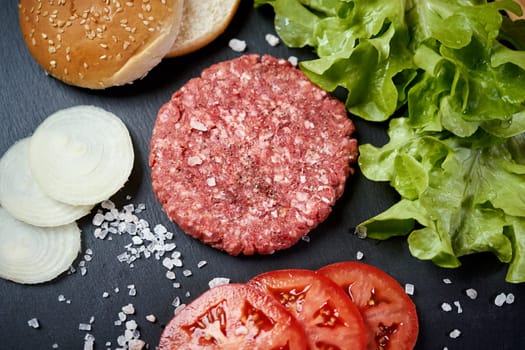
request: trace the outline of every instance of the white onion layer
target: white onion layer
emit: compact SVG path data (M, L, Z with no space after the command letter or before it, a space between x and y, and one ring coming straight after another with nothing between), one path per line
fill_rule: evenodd
M131 137L125 125L117 116L99 107L81 105L58 111L46 118L37 128L31 138L29 155L31 172L36 181L49 196L59 201L75 205L93 205L111 197L125 184L132 170L134 159L134 154Z
M0 277L22 284L35 284L50 281L69 269L80 251L81 245L80 231L76 223L50 228L37 227L21 222L9 214L4 208L0 208Z
M0 160L0 205L17 219L32 225L46 227L60 226L71 223L84 216L90 212L92 205L75 206L57 201L48 196L33 179L29 164L29 148L30 138L25 138L12 145Z

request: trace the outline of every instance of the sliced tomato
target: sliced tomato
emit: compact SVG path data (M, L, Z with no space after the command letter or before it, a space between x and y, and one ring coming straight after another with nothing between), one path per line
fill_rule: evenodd
M229 284L215 287L205 292L174 316L166 326L161 336L158 349L162 350L199 349L244 349L279 350L308 349L304 331L301 326L286 309L274 300L255 288L242 284Z
M368 334L367 350L406 350L413 349L416 343L419 329L415 304L405 292L403 287L392 277L382 270L367 264L356 262L340 262L323 267L318 272L326 276L332 280L348 293L363 315Z
M307 335L310 349L340 350L347 349L359 350L366 348L366 333L363 320L357 308L345 293L333 282L327 278L313 271L297 269L279 270L264 273L253 278L248 284L258 288L277 300L288 309L303 326Z

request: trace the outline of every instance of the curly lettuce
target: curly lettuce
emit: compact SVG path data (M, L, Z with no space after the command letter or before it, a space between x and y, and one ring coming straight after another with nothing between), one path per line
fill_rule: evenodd
M458 267L462 256L479 252L493 252L501 262L509 264L506 280L510 282L525 282L525 159L523 151L525 144L525 21L512 21L502 13L506 11L522 15L520 6L512 0L491 2L474 0L255 0L256 7L268 4L274 8L276 31L286 45L293 47L311 47L319 58L300 63L300 68L312 81L329 92L341 87L348 92L345 103L350 113L369 121L385 121L391 119L389 130L390 141L381 147L365 144L360 146L359 166L366 177L375 181L387 181L400 194L400 200L390 208L357 226L359 230L375 240L407 235L411 255L446 267Z

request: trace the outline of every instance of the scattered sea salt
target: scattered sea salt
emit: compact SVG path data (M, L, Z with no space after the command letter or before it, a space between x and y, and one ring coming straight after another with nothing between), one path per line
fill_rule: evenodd
M172 302L172 306L177 307L179 307L181 305L181 301L180 297L177 296Z
M359 250L356 254L356 259L358 260L362 260L364 257L364 253L360 251Z
M202 260L198 262L197 265L197 266L199 269L202 268L207 265L207 261L203 260Z
M148 314L150 315L146 315L145 318L148 322L153 323L157 322L156 321L156 316L152 314Z
M406 294L411 295L413 295L415 290L415 286L414 285L410 283L406 283L405 286L405 290Z
M461 334L461 331L459 329L455 329L453 330L449 333L449 337L453 339L454 339L458 338Z
M94 348L94 344L95 340L91 338L84 340L84 345L83 350L93 350Z
M478 297L478 293L475 289L471 288L470 288L465 291L465 292L468 297L473 300L477 298Z
M166 274L166 278L170 280L172 280L176 279L176 276L175 272L171 271L167 271Z
M266 34L265 37L266 42L271 46L275 47L276 46L280 43L280 41L278 37L272 34Z
M496 306L501 307L506 301L507 295L506 297L505 293L499 293L495 298L494 302Z
M91 331L91 324L85 323L80 323L78 327L79 330L84 331Z
M452 281L448 278L444 278L443 281L444 284L452 284Z
M238 52L243 52L246 50L247 46L246 41L234 38L229 41L229 46L233 51Z
M460 314L463 312L461 305L459 301L454 301L454 305L455 305L457 309L457 313Z
M27 321L27 322L29 326L36 329L40 327L39 322L37 318L33 318Z
M133 304L130 303L122 307L122 312L128 315L131 315L135 313L135 309Z
M225 277L216 277L214 278L208 282L209 289L217 286L226 284L230 283L230 279Z
M288 60L293 66L297 66L298 64L298 58L295 56L290 56L289 55Z
M450 312L452 310L452 306L448 303L444 302L441 305L441 309L446 312Z
M508 293L510 294L507 294L505 302L508 304L510 304L514 303L515 299L515 297L513 293Z
M192 271L188 269L184 270L183 271L183 275L186 277L192 276Z

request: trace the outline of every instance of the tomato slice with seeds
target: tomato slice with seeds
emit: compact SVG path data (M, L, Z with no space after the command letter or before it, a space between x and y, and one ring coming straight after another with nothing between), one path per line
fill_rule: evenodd
M357 308L343 291L333 282L327 278L313 271L298 269L291 269L287 270L279 270L267 272L257 276L248 282L249 285L254 286L271 296L287 308L304 327L308 338L310 349L329 350L337 350L350 349L354 350L365 349L366 345L366 333L362 317Z
M415 305L411 299L405 292L402 286L392 277L382 270L367 264L356 262L339 262L324 267L317 271L332 280L348 293L363 315L368 335L367 350L406 350L413 349L416 343L419 330L418 319Z
M215 287L205 292L175 315L166 326L159 341L159 350L202 349L240 349L281 350L308 349L306 338L303 328L284 307L268 296L255 288L242 284L229 284Z

